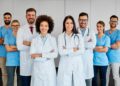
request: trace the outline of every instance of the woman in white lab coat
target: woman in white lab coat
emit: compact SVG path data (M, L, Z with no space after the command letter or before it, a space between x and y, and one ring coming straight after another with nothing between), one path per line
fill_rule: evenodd
M51 36L50 32L51 33L52 32L54 25L52 18L46 15L41 15L40 17L39 15L36 21L36 31L40 34L32 40L32 42L30 52L31 56L33 60L33 68L32 73L31 86L56 86L56 73L55 69L54 58L56 58L58 53L57 52L57 46L55 37Z
M63 33L59 35L58 40L58 46L60 57L61 55L59 66L58 73L57 82L57 86L86 86L84 77L83 68L82 58L81 57L83 53L84 55L84 45L83 40L80 34L77 34L77 32L74 20L72 16L66 16L63 22Z

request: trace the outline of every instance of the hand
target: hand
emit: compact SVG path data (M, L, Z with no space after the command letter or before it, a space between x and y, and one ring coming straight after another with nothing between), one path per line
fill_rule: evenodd
M117 48L116 44L112 44L111 47L111 48L116 49Z
M75 52L79 50L79 48L73 48L74 53Z
M13 45L12 45L9 47L16 49L17 47Z
M32 53L31 58L36 59L34 58L42 57L42 54L33 54Z
M96 46L96 48L103 48L103 46Z
M54 49L50 51L50 53L54 52Z
M63 49L66 49L65 45L64 47L63 45Z
M30 46L31 44L31 42L29 41L24 40L23 43L23 45Z
M88 42L92 42L92 39L89 39Z
M93 49L96 51L97 51L101 48L103 48L103 46L97 46Z
M2 38L0 38L0 44L3 44L4 43L4 39Z

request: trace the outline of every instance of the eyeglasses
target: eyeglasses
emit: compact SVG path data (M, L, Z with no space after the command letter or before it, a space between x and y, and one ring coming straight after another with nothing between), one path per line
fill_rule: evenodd
M80 22L87 22L89 20L87 19L79 19Z
M19 27L21 25L12 25L12 27Z
M118 21L114 21L110 20L110 23L118 23Z

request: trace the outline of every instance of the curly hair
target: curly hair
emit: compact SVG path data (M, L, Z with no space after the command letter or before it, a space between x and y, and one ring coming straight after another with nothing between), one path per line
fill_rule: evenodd
M53 31L54 25L53 19L49 16L45 15L41 15L37 17L35 25L36 27L36 31L39 33L41 33L40 28L40 24L45 21L48 23L49 28L48 33L51 33Z

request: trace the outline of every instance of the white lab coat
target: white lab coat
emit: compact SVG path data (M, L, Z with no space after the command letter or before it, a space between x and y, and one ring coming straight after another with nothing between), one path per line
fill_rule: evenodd
M31 74L31 69L32 63L30 55L30 46L23 45L23 40L29 41L33 41L32 40L36 35L37 37L37 33L34 25L33 31L33 35L31 32L29 28L29 25L27 24L25 25L19 28L21 29L18 30L17 37L17 47L20 52L20 75L25 76L30 76Z
M94 31L90 29L88 31L88 28L86 28L85 32L83 37L85 46L85 52L83 56L84 71L85 75L85 79L89 79L93 78L94 74L93 67L93 49L95 48L96 44L96 37ZM79 29L81 28L78 28L78 32L81 34L82 34L81 30ZM90 38L91 40L89 43Z
M75 47L75 42L78 42L78 41L75 41L74 38L75 35L74 35L71 37L64 33L63 33L59 35L58 40L58 45L59 53L61 57L60 58L58 73L57 82L57 86L86 86L84 77L83 68L82 58L81 57L84 52L84 45L82 37L79 33L78 35L79 37L79 42L78 44L79 50L77 52L73 52L73 47ZM66 48L65 50L63 47L64 45ZM66 38L66 42L65 44L65 40Z
M32 42L31 48L30 50L30 54L41 53L42 53L42 57L40 57L33 59L33 66L32 73L31 86L56 86L56 74L55 67L54 58L56 58L58 54L56 39L54 37L49 34L47 34L47 37L45 42L43 43L42 39L41 39L40 35L33 39ZM54 50L52 53L51 50Z

